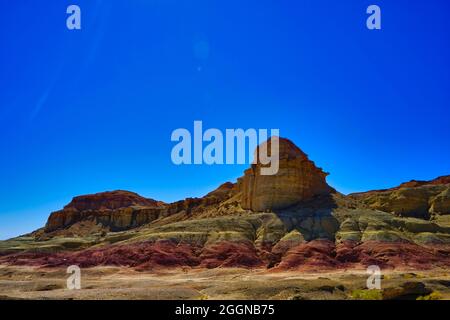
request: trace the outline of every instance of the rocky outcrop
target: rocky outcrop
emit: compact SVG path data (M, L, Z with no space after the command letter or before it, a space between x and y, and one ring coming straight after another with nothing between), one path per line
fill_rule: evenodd
M350 194L353 195L357 195L361 196L366 195L370 195L383 192L389 191L393 191L405 188L415 188L425 186L441 186L450 185L450 175L445 175L447 176L441 176L431 180L411 180L407 182L404 182L399 185L398 186L387 189L370 190L370 191L356 193Z
M325 194L331 192L332 188L327 185L326 180L327 173L324 172L308 159L307 155L303 152L288 139L279 138L279 171L274 175L261 175L261 169L266 166L258 162L249 169L245 171L244 176L238 180L238 188L242 192L241 205L244 209L248 209L254 211L262 211L282 209L303 201L308 200L317 195ZM264 144L268 145L258 147L270 150L271 139Z
M91 221L109 228L109 230L116 231L138 226L147 223L156 219L160 214L165 205L164 203L142 197L135 193L126 191L118 190L119 191L105 192L75 197L63 210L53 212L50 216L45 227L45 232L50 232L67 227L82 221Z
M74 197L70 203L63 208L66 209L74 209L78 211L95 210L104 210L108 209L112 210L122 208L136 206L154 207L162 205L164 204L162 202L142 197L136 193L122 190L117 190L115 191L98 193L94 194Z
M194 214L200 214L206 210L213 208L217 205L229 199L237 194L236 185L230 182L226 182L213 191L201 198L188 198L172 203L167 206L167 213L170 214L181 213L185 213L191 216Z
M384 300L415 300L419 297L428 295L433 291L426 287L424 283L416 281L409 281L404 283L399 286L384 288L382 291L382 296Z
M400 216L413 217L425 219L429 219L431 215L438 214L450 214L450 176L444 176L430 181L411 181L394 188L383 190L378 190L361 193L351 194L350 197L369 206L370 208L392 213Z
M78 223L85 222L92 222L103 227L108 231L121 231L138 227L156 220L161 217L172 215L178 213L183 213L190 215L195 212L200 213L204 210L212 207L228 199L237 193L235 188L235 184L228 182L222 185L202 198L189 198L169 204L159 201L142 197L135 193L124 191L120 191L104 192L91 195L87 195L76 197L60 211L53 212L50 216L45 227L47 233L70 227ZM98 231L98 227L92 230Z
M111 231L119 231L137 227L155 220L159 217L164 210L165 207L129 207L113 210L106 209L100 210L89 210L79 211L75 209L64 209L60 211L53 212L48 219L45 229L46 232L51 232L59 229L66 228L80 222L86 221L90 221L108 228Z
M449 182L449 187L447 188L436 196L430 199L429 204L430 202L430 210L429 208L430 213L435 214L446 215L450 215L450 184Z
M446 185L450 184L450 175L446 175L448 176L441 176L432 180L427 181L425 180L412 180L408 182L403 183L398 187L392 189L407 188L418 187L426 185Z

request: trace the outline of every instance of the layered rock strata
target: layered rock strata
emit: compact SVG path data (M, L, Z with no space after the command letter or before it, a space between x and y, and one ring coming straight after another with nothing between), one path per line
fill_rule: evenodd
M243 208L258 212L259 211L276 210L285 208L302 201L309 200L315 196L325 194L331 192L332 188L326 184L326 178L327 174L322 169L315 166L314 162L308 159L307 155L296 146L289 139L279 138L279 167L278 172L274 175L262 175L260 170L266 166L262 164L259 161L250 168L246 170L243 177L238 180L239 189L242 193L241 204ZM271 146L259 146L269 150ZM266 144L270 145L270 139Z

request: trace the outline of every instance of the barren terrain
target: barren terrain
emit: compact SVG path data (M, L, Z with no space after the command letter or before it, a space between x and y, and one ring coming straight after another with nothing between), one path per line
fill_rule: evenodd
M82 269L82 286L80 290L67 290L66 280L69 276L64 268L45 268L0 266L0 299L148 299L193 300L212 299L216 300L227 299L344 299L450 299L450 276L447 271L441 270L410 272L406 271L391 271L383 272L381 286L381 290L367 290L366 281L368 276L364 270L346 270L335 272L308 273L292 272L268 272L262 269L249 270L240 268L212 269L180 269L162 270L150 273L133 271L129 268L101 267Z

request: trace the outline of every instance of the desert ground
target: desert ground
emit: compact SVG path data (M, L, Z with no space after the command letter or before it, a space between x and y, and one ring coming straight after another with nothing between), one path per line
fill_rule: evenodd
M98 267L81 269L81 290L68 290L66 283L69 276L64 268L45 268L17 266L0 266L0 299L84 299L88 300L121 299L142 299L195 300L250 299L315 300L330 299L334 300L353 299L441 299L450 300L450 273L445 270L421 271L388 271L382 273L381 290L367 290L366 283L368 276L364 270L344 270L336 272L305 273L301 272L271 272L261 269L223 268L211 269L176 269L147 272L138 272L129 268L111 267Z

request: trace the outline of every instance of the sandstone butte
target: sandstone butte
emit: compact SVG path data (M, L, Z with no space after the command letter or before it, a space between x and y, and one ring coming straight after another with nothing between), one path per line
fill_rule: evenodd
M343 195L328 185L326 181L327 174L310 160L307 155L288 139L280 138L280 158L278 174L264 177L260 172L262 164L253 164L236 183L228 182L201 198L189 198L172 204L142 197L135 193L120 190L76 197L61 210L51 213L45 227L23 236L0 242L0 264L55 267L76 264L85 267L104 265L126 266L141 270L172 267L211 268L224 267L266 268L273 270L292 270L313 271L346 268L362 268L373 263L385 268L418 269L448 268L450 264L450 176L443 176L431 181L411 181L390 189Z

